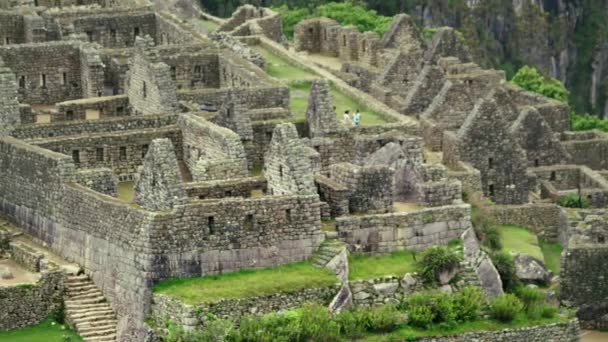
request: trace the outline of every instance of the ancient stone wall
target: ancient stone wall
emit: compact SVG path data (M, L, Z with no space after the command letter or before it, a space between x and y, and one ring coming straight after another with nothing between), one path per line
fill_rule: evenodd
M99 168L97 169L78 170L75 175L77 183L87 187L97 192L110 196L117 197L118 178L110 168Z
M84 82L93 82L93 80L84 80L83 70L88 67L83 65L83 54L78 44L67 42L52 42L43 44L23 44L0 48L0 56L16 76L17 80L20 102L31 104L49 104L87 97L92 90L88 89Z
M195 40L191 32L187 31L171 17L164 13L156 13L156 23L157 41L159 45L184 44L191 44L195 42Z
M504 206L491 206L489 214L495 222L500 225L513 225L530 228L533 231L541 238L553 243L558 242L565 246L567 245L567 241L564 237L567 232L568 226L568 219L566 215L560 207L554 204L525 204L527 205Z
M70 136L54 138L49 138L30 141L34 145L70 156L78 168L98 168L102 167L112 169L117 176L134 175L137 171L137 167L141 165L145 155L152 141L159 138L167 138L171 140L180 159L182 159L182 138L179 129L174 126L164 128L139 130L91 135Z
M8 287L0 287L0 316L0 331L17 329L35 325L43 321L54 311L58 309L62 305L64 292L64 275L60 272L55 271L42 273L41 278L36 284L30 285L20 285Z
M0 11L0 45L20 44L25 43L24 19L23 15L17 13Z
M177 124L177 114L169 114L167 115L157 115L117 118L107 119L100 121L93 121L63 122L47 124L31 124L18 126L12 133L12 136L19 139L41 139L50 138L58 136L71 136L88 134L113 133L130 130L143 130L163 127Z
M233 13L232 17L219 27L218 31L228 32L234 36L244 36L260 34L264 35L277 42L281 42L284 38L282 30L282 20L279 14L267 8L257 7L249 5L245 5L240 7Z
M470 205L456 205L434 208L424 209L420 211L409 213L393 213L389 214L341 217L336 219L336 227L340 239L349 245L350 250L373 254L384 254L400 250L422 250L433 245L446 245L449 241L459 238L465 230L471 227L470 218Z
M564 146L571 156L571 163L579 165L585 165L595 170L599 170L608 169L608 137L604 132L594 131L583 134L578 133L562 142L563 147Z
M177 85L177 89L195 89L216 88L220 88L220 58L217 54L211 53L185 54L174 53L170 54L163 54L162 59L170 68L171 76Z
M178 206L174 212L157 218L156 226L150 233L153 249L158 253L153 278L160 279L175 277L188 277L236 271L247 268L264 268L308 259L324 239L320 227L320 205L317 194L308 196L269 196L248 199L236 198L227 198L220 200L209 200L195 201L183 206Z
M440 337L428 337L416 339L415 341L424 342L466 342L470 341L487 342L504 342L517 341L540 342L575 342L580 340L579 322L575 319L565 323L556 323L552 324L525 328L507 329L495 331L486 331L467 333L459 335Z
M101 119L120 116L130 116L130 110L128 97L124 95L118 95L118 96L84 99L75 100L58 103L56 105L57 113L51 115L51 122L65 121L84 120L86 119L88 113L92 114L94 113L98 115L100 120Z
M121 48L134 46L136 37L149 35L150 37L157 38L157 32L156 15L152 12L127 12L120 9L113 13L105 13L102 15L91 15L74 18L70 23L73 27L73 32L79 34L85 34L90 42L98 43L106 48Z
M289 108L289 88L285 86L280 86L267 86L251 88L244 88L240 93L242 96L242 100L250 109L271 108ZM209 89L190 91L179 91L179 100L213 105L218 108L221 103L220 99L224 99L228 89Z
M31 272L37 273L40 272L40 263L44 256L42 253L36 251L21 243L17 242L9 242L9 252L11 259L22 267Z
M0 137L11 133L16 125L22 122L20 109L18 101L17 86L14 75L9 68L5 67L4 63L0 57Z
M342 184L349 190L348 201L349 213L386 213L392 211L393 197L394 199L392 181L394 171L387 166L369 166L361 167L346 163L332 165L330 168L330 178L336 182Z
M252 314L262 315L300 308L305 304L314 302L324 306L328 305L339 289L338 285L330 287L305 289L292 293L278 293L268 296L242 299L222 300L218 302L193 305L186 305L179 301L165 295L155 294L153 299L151 319L161 325L165 323L168 319L187 328L203 328L206 324L210 315L225 318L237 323L243 318Z
M194 181L205 181L223 179L240 178L248 175L247 162L244 148L239 136L230 130L216 125L192 114L185 114L180 116L179 121L179 127L181 128L183 137L183 150L184 160L188 166L192 174Z
M222 180L194 183L189 183L185 184L185 189L188 197L195 197L199 199L218 199L234 197L239 197L248 198L253 197L253 191L261 191L263 195L266 191L267 183L264 177L250 177L231 180Z

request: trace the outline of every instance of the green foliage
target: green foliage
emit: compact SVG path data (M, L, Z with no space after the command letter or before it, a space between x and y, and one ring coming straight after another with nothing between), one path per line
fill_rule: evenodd
M570 118L571 124L571 129L574 131L583 131L597 129L603 131L608 132L608 120L599 118L599 117L587 114L581 115L575 114L577 113L572 113Z
M542 305L541 308L541 317L544 318L548 319L553 318L557 315L559 310L558 309L557 307L549 305Z
M364 309L355 311L355 315L360 325L364 327L367 331L374 332L389 332L396 328L403 320L402 315L394 305L386 305L368 310Z
M439 31L437 30L439 29L435 28L426 27L422 29L423 37L428 41L432 41L434 37L434 35Z
M20 329L7 331L0 331L0 341L21 342L38 342L61 341L74 341L72 342L82 341L82 338L69 328L64 325L59 324L50 317L39 324ZM4 307L0 310L5 310Z
M516 274L515 265L513 257L507 253L503 252L500 252L491 254L491 259L499 274L501 278L503 285L503 289L506 291L510 291L515 289L520 283L520 282Z
M413 305L408 309L409 319L409 323L414 326L420 328L426 328L432 324L435 319L435 316L432 309L430 307L423 305Z
M494 299L490 305L489 311L492 318L500 322L509 322L513 321L518 314L522 312L523 308L523 304L518 297L512 294L504 294Z
M557 203L560 206L570 208L589 208L591 205L591 201L588 199L581 196L577 194L568 194L558 198Z
M544 293L539 290L535 288L525 286L521 286L516 289L515 294L521 301L523 303L524 309L528 314L541 306L545 298Z
M332 319L327 308L316 304L308 304L303 307L300 313L299 325L300 329L300 340L307 341L336 341L340 339L340 327L338 323Z
M429 248L422 253L421 258L418 262L418 265L421 270L421 273L426 282L431 283L436 283L441 272L457 267L462 257L456 252L444 246L434 246Z
M514 83L527 90L538 93L551 98L565 102L567 102L569 96L569 92L561 82L555 79L543 76L536 68L525 66L518 70L511 80Z
M290 39L292 39L294 35L294 28L298 23L311 17L311 12L306 8L302 8L290 9L287 5L283 5L278 7L273 7L273 11L274 10L281 13L283 21L283 27L285 35Z
M483 212L480 208L473 204L471 219L477 238L481 241L482 245L487 247L493 250L498 250L502 249L502 245L499 231L498 230L494 223L485 212Z
M362 337L366 331L365 326L361 324L359 315L355 315L354 311L344 311L335 317L336 321L340 327L340 334L345 337L356 339Z
M479 288L468 287L455 294L435 293L418 293L413 295L406 301L405 306L409 319L410 324L419 328L426 328L433 324L453 325L460 322L472 321L478 319L481 311L485 304L485 297L483 293Z
M455 294L452 298L457 321L472 321L479 318L481 311L485 304L485 295L481 289L474 287L465 287Z

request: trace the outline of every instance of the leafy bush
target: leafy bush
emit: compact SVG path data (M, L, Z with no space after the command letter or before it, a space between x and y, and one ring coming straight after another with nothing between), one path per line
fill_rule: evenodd
M474 287L465 287L455 294L453 296L453 301L454 311L456 314L456 321L473 321L479 318L481 311L485 304L485 295L481 289Z
M596 116L590 115L589 114L579 115L575 113L572 113L570 119L571 117L571 129L574 131L583 131L597 129L603 131L608 132L608 120L600 118Z
M522 302L526 311L529 311L543 303L545 297L544 293L537 289L525 286L521 286L516 289L515 294Z
M327 308L324 307L317 304L307 304L302 309L300 313L300 339L315 341L332 341L339 340L340 332L340 327L337 322L333 320Z
M294 28L298 23L311 17L312 14L309 9L305 8L301 8L291 9L286 5L271 8L280 13L282 17L283 23L283 29L286 36L291 40L294 36Z
M502 249L502 245L499 232L494 223L489 217L487 213L474 203L472 212L471 219L477 238L481 241L482 245L487 247L493 250L498 250Z
M360 322L357 315L352 311L344 311L335 317L336 321L340 327L340 331L341 335L352 339L356 339L362 337L365 333L365 328Z
M421 274L426 281L430 283L436 283L439 275L441 272L452 269L457 267L462 257L456 252L446 247L440 246L433 246L423 252L421 258L418 262L418 264L421 269Z
M518 314L522 312L523 308L523 304L518 297L512 294L504 294L494 299L490 305L490 314L492 318L498 321L507 323L513 321Z
M570 208L588 208L592 205L590 200L579 195L574 193L559 197L557 203L560 206Z
M511 291L515 289L520 283L519 279L516 274L515 264L512 256L505 252L500 252L491 254L491 259L499 274L501 278L503 285L503 289L506 291Z
M299 319L295 316L291 315L272 314L261 317L246 317L242 320L238 333L232 335L231 340L240 341L295 341L299 340L300 332L301 328Z
M554 306L548 305L542 305L541 308L541 316L548 319L552 318L556 316L558 312L558 308Z
M416 305L411 307L408 311L409 323L416 327L422 328L426 328L432 324L435 319L435 316L432 309L430 307L422 305Z
M525 66L518 70L511 80L514 83L527 90L541 94L547 97L555 99L560 101L567 102L569 96L569 92L561 82L553 78L543 76L536 68Z

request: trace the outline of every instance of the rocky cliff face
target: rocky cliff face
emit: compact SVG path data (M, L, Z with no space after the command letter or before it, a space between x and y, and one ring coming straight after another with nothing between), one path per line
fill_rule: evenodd
M572 92L572 103L579 112L587 111L604 115L608 115L608 105L606 101L608 89L608 24L604 19L608 13L608 0L436 0L424 1L411 1L407 11L416 17L426 27L453 26L462 31L469 43L474 49L477 61L488 66L500 67L510 73L523 65L533 65L548 74L564 82Z

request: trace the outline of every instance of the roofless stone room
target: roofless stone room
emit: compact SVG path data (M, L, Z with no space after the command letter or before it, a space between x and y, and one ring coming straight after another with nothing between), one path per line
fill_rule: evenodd
M607 5L589 1L446 1L159 0L1 0L0 5L0 342L271 342L413 341L430 342L608 342L608 126L606 96L608 77Z

